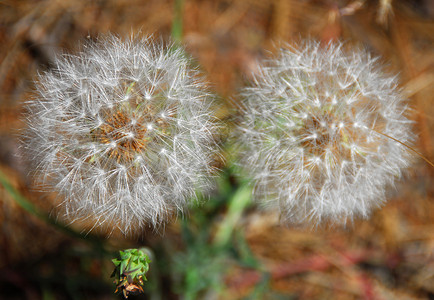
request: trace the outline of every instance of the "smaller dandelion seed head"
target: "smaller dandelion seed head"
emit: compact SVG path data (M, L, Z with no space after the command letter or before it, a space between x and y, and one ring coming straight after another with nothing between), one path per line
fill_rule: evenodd
M383 72L382 66L365 51L361 50L344 51L341 43L323 46L313 41L307 41L296 46L283 48L275 59L269 59L262 64L251 86L242 91L243 113L234 136L240 150L239 163L247 175L254 179L254 195L257 200L267 200L268 205L279 208L284 220L291 222L302 222L309 219L319 222L326 219L334 221L345 220L357 215L366 217L372 209L383 202L387 185L393 182L409 163L410 154L402 145L384 137L377 132L396 137L403 143L411 143L414 138L406 114L405 98L401 94L394 79Z
M113 221L125 234L148 224L157 226L166 221L169 215L183 210L198 191L205 191L211 186L213 169L211 159L219 152L213 137L218 126L211 110L212 96L197 71L190 67L191 62L181 48L156 42L151 37L123 40L111 35L85 46L83 52L76 55L59 56L56 60L56 68L39 76L34 99L28 102L29 115L28 119L29 129L24 144L32 156L36 156L37 174L44 174L42 182L61 194L65 199L62 203L69 218L93 218L102 226L112 226Z

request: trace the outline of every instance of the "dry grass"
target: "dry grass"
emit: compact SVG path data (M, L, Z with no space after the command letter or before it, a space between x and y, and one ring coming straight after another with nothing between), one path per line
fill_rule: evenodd
M421 136L415 147L427 158L434 160L433 140L434 136L434 11L431 1L377 1L267 0L190 0L185 2L183 17L183 40L191 54L198 60L216 91L225 98L230 107L237 88L256 71L256 61L274 49L274 45L307 37L314 37L323 40L343 39L355 44L361 44L377 55L381 55L392 71L399 72L403 89L408 93L414 111L415 129ZM347 228L319 229L315 230L281 227L276 216L257 212L246 216L244 226L249 244L256 255L272 273L272 286L277 295L296 295L298 299L423 299L434 296L434 169L420 159L403 179L385 207L375 212L370 220L357 220ZM31 192L26 178L27 166L14 155L19 152L15 129L22 127L19 117L36 73L48 67L54 54L61 51L74 51L80 41L108 31L122 35L155 33L167 38L170 33L174 6L172 1L107 0L101 1L54 0L50 1L0 1L0 168L6 171L12 183L37 203L41 202L40 196ZM45 241L36 243L32 253L43 252L65 238L29 217L11 202L7 194L0 189L0 220L2 227L0 234L0 268L27 255L27 251L21 251L28 240ZM230 270L227 280L227 298L238 299L246 295L258 281L258 274L249 270L236 269ZM37 236L52 236L50 242ZM39 205L49 209L43 200Z

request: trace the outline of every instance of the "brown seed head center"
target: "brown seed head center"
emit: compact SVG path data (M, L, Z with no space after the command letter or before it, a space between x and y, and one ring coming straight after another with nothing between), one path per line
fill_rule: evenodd
M144 151L149 140L147 133L148 130L146 126L143 126L143 117L138 119L134 119L131 114L121 110L117 110L106 118L104 123L97 128L93 134L96 140L101 143L110 145L111 147L108 153L109 158L115 158L117 162L126 161L131 161L139 153Z

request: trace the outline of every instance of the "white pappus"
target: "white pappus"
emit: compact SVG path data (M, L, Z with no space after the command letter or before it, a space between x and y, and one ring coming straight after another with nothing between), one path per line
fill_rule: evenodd
M95 221L95 226L117 227L125 234L149 225L157 226L165 222L169 215L183 210L191 199L195 199L198 191L206 191L211 184L214 170L210 163L219 150L213 136L218 126L211 107L213 97L207 90L206 85L198 71L191 67L191 61L180 47L155 42L151 37L123 39L110 35L84 45L80 53L73 55L60 55L55 60L55 67L37 77L35 96L27 103L28 112L27 117L28 129L25 134L24 145L35 163L34 168L41 183L51 190L58 192L63 200L60 204L70 220L89 218Z
M234 137L239 149L239 165L244 174L252 179L254 186L254 196L257 201L279 209L283 222L300 223L311 220L315 225L326 220L334 222L345 222L355 216L367 217L373 208L381 205L385 200L386 188L401 176L403 169L409 165L411 156L408 149L397 141L410 145L414 139L405 98L398 87L396 78L387 74L378 59L371 57L367 51L356 49L345 51L342 43L323 45L315 41L308 40L297 45L283 47L275 59L268 59L262 63L250 86L242 90L242 112Z

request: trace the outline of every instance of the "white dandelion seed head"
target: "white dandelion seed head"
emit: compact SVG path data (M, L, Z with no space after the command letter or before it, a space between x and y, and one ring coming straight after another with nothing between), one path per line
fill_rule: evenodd
M116 226L125 233L150 225L157 226L165 222L168 216L184 209L189 201L195 198L198 191L204 191L210 186L213 169L211 161L218 150L212 136L218 126L210 108L212 98L198 72L190 67L191 62L179 47L154 42L151 38L134 38L124 41L113 35L85 45L82 52L76 55L65 55L57 58L55 68L39 76L36 86L36 95L28 104L28 129L25 145L36 164L36 170L43 184L51 187L62 195L64 200L61 204L71 220L86 218L95 219L97 226Z
M406 144L411 144L414 137L411 131L411 123L406 116L408 110L395 78L384 73L378 61L362 50L345 52L340 43L323 46L312 40L298 46L282 49L277 58L266 61L261 65L252 85L244 89L241 94L243 101L242 115L235 136L241 152L239 163L244 172L254 180L254 197L272 207L278 208L284 221L298 223L306 221L320 222L324 220L343 222L356 216L367 217L371 210L384 202L386 187L401 175L403 168L409 165L410 155L407 148L385 136L390 136Z

